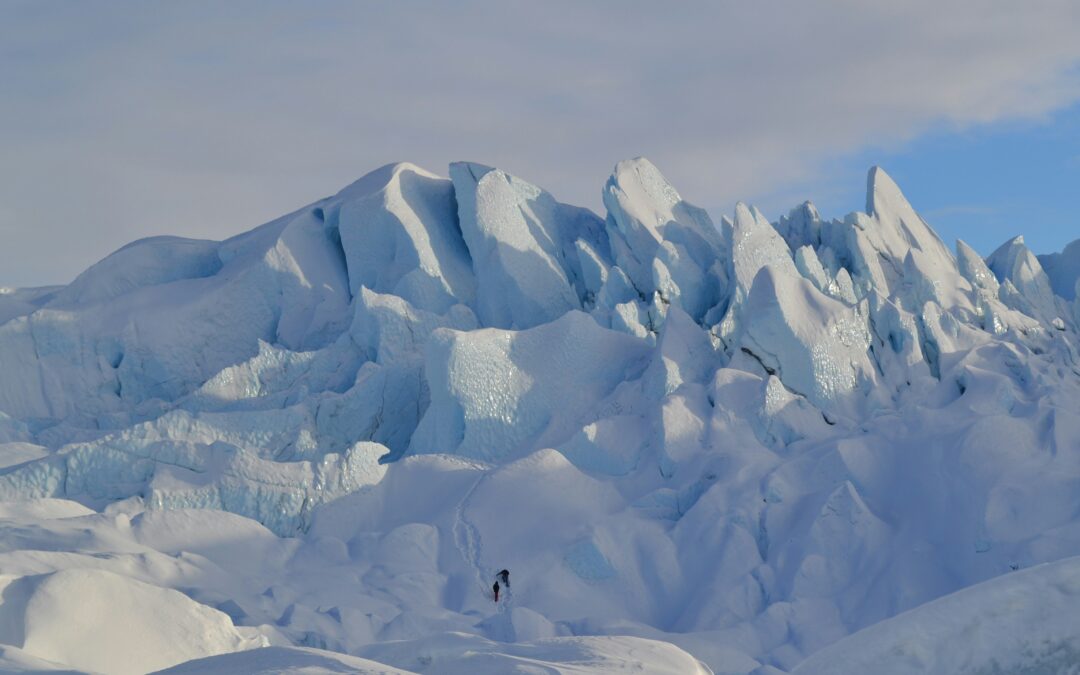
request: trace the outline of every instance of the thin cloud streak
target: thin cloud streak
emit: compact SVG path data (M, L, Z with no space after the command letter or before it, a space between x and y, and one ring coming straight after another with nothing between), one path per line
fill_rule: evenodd
M819 171L839 157L871 147L895 147L934 127L963 127L1013 118L1036 118L1079 99L1080 5L1072 2L867 3L839 0L827 3L688 3L675 6L638 3L418 3L13 3L0 8L0 234L0 285L65 282L90 263L135 237L166 233L221 239L323 196L387 161L410 160L441 173L451 160L468 159L500 166L549 189L563 200L598 208L600 188L615 161L638 154L651 157L689 200L711 208L785 193L793 186L832 190Z

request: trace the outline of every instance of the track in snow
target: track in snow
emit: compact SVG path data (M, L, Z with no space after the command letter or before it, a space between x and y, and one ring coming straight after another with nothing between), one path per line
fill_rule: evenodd
M454 542L463 559L473 570L479 592L486 600L493 600L491 587L494 582L494 569L489 570L483 562L483 545L479 529L466 516L467 502L488 474L484 473L472 485L457 505L453 527ZM500 593L501 601L495 604L496 614L481 623L487 629L490 638L505 642L516 642L516 632L511 619L513 595L508 586Z

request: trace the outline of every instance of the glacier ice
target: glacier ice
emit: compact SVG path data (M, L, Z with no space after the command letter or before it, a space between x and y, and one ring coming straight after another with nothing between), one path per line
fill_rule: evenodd
M426 370L432 400L410 444L410 452L447 452L487 461L517 457L541 444L566 440L588 417L617 384L641 372L648 349L641 341L601 327L583 312L571 311L555 321L529 330L514 332L491 328L472 332L437 330L427 348ZM546 377L538 377L529 365L543 362Z
M455 163L449 168L457 201L461 232L470 251L477 285L476 312L486 326L523 329L553 320L570 310L580 308L582 299L576 291L573 282L584 292L579 252L591 243L595 244L599 224L591 213L556 202L549 193L499 170L471 163ZM593 263L592 282L597 282L594 258L585 263ZM581 247L573 243L580 237L584 238Z
M721 236L704 211L684 201L653 164L643 157L619 163L604 189L603 200L608 212L607 229L614 260L630 279L638 293L645 299L657 291L677 292L680 306L697 319L719 301L725 281L718 265L724 246ZM670 284L663 290L659 283L666 280Z
M1075 240L1064 247L1062 252L1036 256L1048 277L1055 294L1067 301L1074 300L1076 296L1075 289L1076 284L1080 279L1080 240Z
M821 294L808 282L796 276L786 276L766 266L754 279L745 310L748 317L740 348L757 360L768 373L778 375L787 386L821 408L835 408L859 387L872 388L878 376L868 354L870 336L866 324L855 309Z
M438 664L467 673L531 661L558 670L579 657L607 666L693 672L701 659L716 672L833 672L836 659L883 659L899 646L921 649L927 669L949 661L949 643L919 637L923 626L1008 638L1044 659L1068 653L1076 634L1035 620L1020 628L1003 614L972 629L978 611L1002 612L1023 588L1066 606L1070 557L1080 555L1080 424L1080 303L1076 241L1059 254L1035 256L1018 237L985 258L961 241L951 253L883 170L870 169L865 211L827 220L807 201L773 223L745 203L717 221L687 202L648 159L620 161L603 187L604 215L574 207L514 175L475 163L454 163L447 179L407 163L384 166L327 198L222 243L159 237L124 246L62 287L0 291L0 667L101 667L95 646L68 636L72 606L53 586L97 608L96 587L111 589L124 620L141 622L149 645L164 631L145 606L209 632L170 657L183 668L263 668L269 662L407 671ZM497 607L490 596L493 574L506 566L513 570L514 588ZM147 652L131 652L130 671L166 666Z
M337 232L348 269L350 290L355 296L362 286L379 293L393 294L424 310L440 312L459 302L470 303L476 295L469 254L457 223L455 192L450 182L411 164L401 163L382 167L362 178L316 208L327 228Z
M1001 298L1013 308L1048 323L1059 317L1058 300L1050 286L1050 281L1038 259L1027 247L1022 236L1018 236L995 250L987 259L986 263L996 276L1009 291Z

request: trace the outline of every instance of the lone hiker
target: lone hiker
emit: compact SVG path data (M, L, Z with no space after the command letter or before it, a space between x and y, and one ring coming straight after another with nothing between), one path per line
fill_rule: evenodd
M494 601L497 603L499 599L500 589L500 580L502 585L508 588L510 587L509 576L509 570L504 569L496 574L496 580L493 585L494 597Z

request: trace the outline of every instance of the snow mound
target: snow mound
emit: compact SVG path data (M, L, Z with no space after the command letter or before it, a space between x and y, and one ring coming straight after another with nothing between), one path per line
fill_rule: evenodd
M214 275L222 268L222 262L218 255L219 242L168 237L156 237L138 241L124 247L87 269L70 284L55 294L48 306L56 307L103 303L141 288L187 279L196 279Z
M0 502L0 519L41 520L48 520L60 518L73 518L93 514L94 511L79 503L64 499L37 499L28 501L18 501Z
M83 671L72 670L61 664L34 657L15 647L0 644L0 672L9 673L34 673L47 672L56 675L85 675Z
M1074 610L1080 590L1080 561L1074 558L1017 572L959 591L863 630L815 654L793 671L793 675L860 673L872 672L890 675L913 673L1074 673L1080 660L1080 622Z
M355 675L412 675L411 671L391 667L366 659L328 651L309 648L275 646L234 653L196 659L157 672L163 675L183 675L187 674L210 675L232 675L236 673L245 673L253 675L329 675L340 673Z
M0 641L20 648L31 656L91 671L122 673L143 673L192 659L260 645L260 641L240 634L225 614L195 602L180 593L136 581L110 572L74 568L39 577L26 577L10 582L4 590L5 601L0 607L4 632Z
M710 671L687 653L668 643L633 637L595 637L553 638L509 645L460 634L449 634L420 641L381 645L365 650L365 656L419 672L446 675L462 675L476 673L519 673L540 672L570 675L606 674L616 672L646 672L658 675L704 675Z

